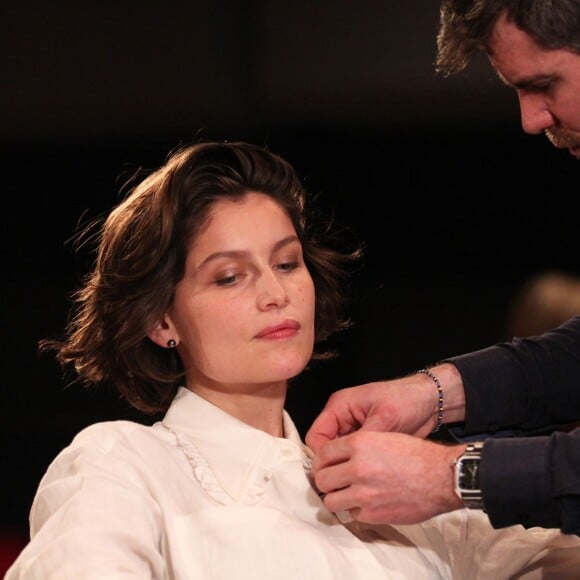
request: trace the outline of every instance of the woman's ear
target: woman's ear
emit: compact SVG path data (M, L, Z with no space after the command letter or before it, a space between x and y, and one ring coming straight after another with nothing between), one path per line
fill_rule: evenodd
M167 316L165 316L147 332L149 339L162 348L174 348L179 341L178 338L178 334L174 326Z

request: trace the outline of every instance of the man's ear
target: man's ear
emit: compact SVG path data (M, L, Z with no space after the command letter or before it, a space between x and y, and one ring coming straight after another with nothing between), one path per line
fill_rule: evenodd
M179 341L179 336L174 326L171 321L167 316L163 316L158 323L147 332L148 337L157 345L163 348L168 348L171 340L173 342L173 348Z

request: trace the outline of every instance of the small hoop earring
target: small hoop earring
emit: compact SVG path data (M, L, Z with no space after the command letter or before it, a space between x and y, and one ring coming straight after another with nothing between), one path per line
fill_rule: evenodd
M169 341L168 339L167 346L168 348L172 349L176 347L176 341L174 339L170 339Z

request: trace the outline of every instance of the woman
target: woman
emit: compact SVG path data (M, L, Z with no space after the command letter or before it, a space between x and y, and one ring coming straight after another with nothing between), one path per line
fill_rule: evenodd
M111 383L132 406L146 413L165 413L152 427L126 421L98 423L81 431L50 465L39 486L31 511L31 540L7 574L6 580L40 578L270 579L497 578L511 570L540 570L544 547L559 547L560 567L580 565L579 543L553 532L512 529L499 533L467 510L418 526L382 527L340 522L323 504L309 480L310 457L284 407L288 383L314 359L329 355L313 348L349 322L341 313L342 282L359 252L342 253L320 243L321 233L309 222L304 189L290 164L264 148L244 143L200 143L175 152L164 166L142 181L108 217L101 232L95 267L76 297L76 311L64 341L43 341L42 348L55 350L62 367L72 367L87 384Z

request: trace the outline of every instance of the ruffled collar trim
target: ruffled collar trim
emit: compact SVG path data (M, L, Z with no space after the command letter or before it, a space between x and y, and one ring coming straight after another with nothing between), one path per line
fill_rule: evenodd
M300 462L306 473L309 473L312 461L312 453L302 442L295 425L287 412L283 410L284 438L277 438L240 421L188 389L181 387L160 425L173 434L177 445L184 454L192 468L193 474L206 494L222 505L257 503L271 482L273 469L281 462Z

